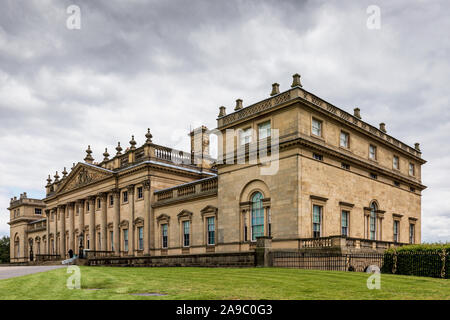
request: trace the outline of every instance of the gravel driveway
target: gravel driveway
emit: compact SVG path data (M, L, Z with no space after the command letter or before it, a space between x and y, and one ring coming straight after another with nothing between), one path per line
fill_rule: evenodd
M8 266L0 267L0 280L15 277L31 274L41 272L67 267L66 265L56 265L54 266Z

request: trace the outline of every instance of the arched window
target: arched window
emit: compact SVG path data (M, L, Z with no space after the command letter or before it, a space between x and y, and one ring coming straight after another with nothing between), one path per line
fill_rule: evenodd
M16 258L20 257L20 240L18 236L16 235L14 242L15 248L15 254L16 254L15 258Z
M251 200L251 223L252 241L255 241L257 237L264 236L264 211L262 203L263 195L259 192L257 192L252 195Z
M372 202L370 206L369 226L370 238L372 240L376 240L376 212L378 209L377 204L374 202Z

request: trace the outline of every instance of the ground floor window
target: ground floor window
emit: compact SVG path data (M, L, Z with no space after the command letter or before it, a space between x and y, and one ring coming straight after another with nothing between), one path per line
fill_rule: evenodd
M393 229L393 241L395 242L399 242L399 221L395 220L394 222Z
M168 225L166 224L162 224L164 225L161 225L162 245L162 248L167 248L168 246Z
M128 229L124 229L123 231L124 243L124 251L128 251L129 250L128 247Z
M183 246L186 247L190 246L190 221L183 221Z
M109 247L111 247L111 251L114 251L114 232L112 231L110 231L110 242L111 246Z
M208 218L207 219L207 231L208 245L214 245L215 243L215 217L210 217Z
M349 211L347 211L343 210L341 214L342 214L341 223L341 232L342 236L348 236L349 217Z
M264 211L262 203L263 195L259 192L257 192L252 196L251 201L252 205L251 210L251 223L252 241L256 241L257 237L264 236Z
M144 248L144 234L143 230L144 231L143 227L138 227L138 248L139 250L143 250Z
M409 242L410 244L414 244L415 242L415 226L414 224L410 224L409 227Z
M322 221L322 217L323 207L318 205L313 205L313 236L314 238L318 238L321 237Z

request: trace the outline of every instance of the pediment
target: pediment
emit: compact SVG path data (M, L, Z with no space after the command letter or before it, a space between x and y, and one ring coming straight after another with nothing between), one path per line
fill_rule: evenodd
M82 163L78 163L75 167L70 173L57 191L57 194L69 191L80 188L86 186L103 179L113 176L113 173L109 170L102 168L89 165Z

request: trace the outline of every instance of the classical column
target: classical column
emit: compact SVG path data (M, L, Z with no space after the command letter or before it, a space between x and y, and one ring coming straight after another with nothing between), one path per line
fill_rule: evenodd
M120 189L115 189L113 190L114 202L114 213L113 226L114 248L115 255L120 255L120 226L119 228L120 220Z
M71 249L74 253L75 251L74 232L74 202L70 202L67 207L69 218L69 239L68 248L66 249L70 250Z
M50 241L49 237L50 231L50 219L51 211L52 210L48 209L46 211L45 209L46 221L46 237L47 241L46 242L46 246L45 250L46 250L45 254L50 254Z
M101 248L98 250L107 251L107 200L107 193L100 193L99 196L101 203Z
M83 234L83 238L84 236L84 223L85 225L84 218L84 212L85 212L84 208L85 204L85 200L79 200L78 199L77 204L79 208L79 235ZM77 251L79 255L80 254L79 249L79 239L76 239L76 253ZM83 239L83 247L86 248L86 244L84 242L84 237Z
M135 198L134 194L135 190L135 185L129 185L128 188L128 197L130 209L130 214L129 231L129 254L134 256L135 254L135 239L134 234L135 234L134 230L135 228L134 224L135 208Z
M59 205L60 225L60 254L62 259L65 259L66 251L65 242L66 238L65 233L66 228L65 227L65 218L66 220L65 213L66 207L65 205L61 205L60 207Z
M95 196L91 196L88 198L89 204L89 242L90 246L89 249L92 250L96 250L95 231L96 231L95 220Z
M150 253L150 249L151 247L155 247L154 242L154 240L150 233L150 231L154 233L150 225L152 223L151 216L151 202L150 195L151 197L150 191L151 187L150 180L146 180L143 182L144 192L144 255L149 255Z

